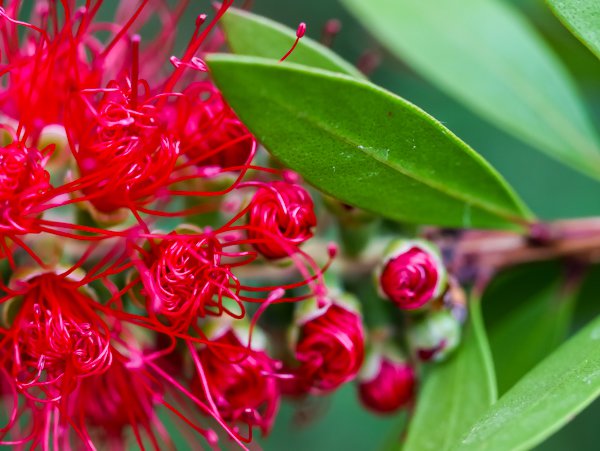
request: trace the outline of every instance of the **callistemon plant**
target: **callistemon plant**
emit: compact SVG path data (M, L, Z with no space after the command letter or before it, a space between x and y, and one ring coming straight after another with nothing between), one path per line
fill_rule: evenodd
M479 302L497 271L520 263L569 257L562 298L574 293L586 265L598 257L597 221L542 223L535 218L496 171L440 123L415 106L366 80L377 64L377 52L366 52L355 67L329 50L341 22L327 21L320 44L305 36L311 24L290 29L248 12L249 2L236 9L231 0L212 5L184 1L0 1L0 389L0 444L18 449L256 449L276 426L281 404L289 404L314 423L330 397L351 383L355 400L370 415L410 414L409 432L395 431L394 447L412 449L523 449L539 442L600 393L598 320L528 373L565 335L571 308L542 303L522 312L526 322L503 319L493 338L515 353L515 371L498 378L503 395L496 403L496 383ZM388 45L393 28L414 29L431 19L418 1L344 1ZM561 160L598 178L600 165L591 130L577 123L561 136L559 113L548 138L533 139ZM405 49L403 41L398 47L419 70L431 73L426 50ZM506 114L498 121L517 130L530 111L520 105L514 121ZM404 8L414 12L415 24L387 22ZM492 0L481 0L506 21L521 24ZM581 145L586 164L565 151L572 139ZM469 101L484 112L489 110L477 103L489 93L475 89ZM571 95L558 81L551 94ZM511 365L501 352L494 349L496 361ZM540 317L537 337L528 335ZM440 65L453 57L451 44ZM493 99L505 96L498 87Z

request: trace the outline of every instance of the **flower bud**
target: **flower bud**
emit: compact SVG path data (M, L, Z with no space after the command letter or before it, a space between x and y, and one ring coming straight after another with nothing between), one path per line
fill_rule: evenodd
M391 413L409 404L413 398L416 380L415 371L408 361L397 354L388 352L384 353L374 352L368 359L358 378L358 392L360 400L368 409L381 414Z
M294 384L296 394L306 393L312 391L319 393L332 391L355 377L361 367L364 357L364 335L361 315L341 301L327 303L328 304L314 311L300 322L300 327L298 331L298 339L295 345L295 356L300 365L294 370L295 379Z
M420 240L399 240L391 245L381 265L376 272L378 289L381 296L394 302L400 309L407 310L419 309L427 304L431 300L440 296L446 285L446 272L441 258L437 250L430 243Z
M446 358L459 344L461 332L460 323L449 311L445 310L432 312L421 318L414 324L410 328L408 332L408 341L414 355L421 361L440 361Z
M255 249L268 259L277 259L285 257L294 253L297 247L313 236L312 229L316 224L313 202L309 194L304 188L297 184L280 181L276 181L265 185L256 192L250 204L248 216L248 237L255 241L254 245Z

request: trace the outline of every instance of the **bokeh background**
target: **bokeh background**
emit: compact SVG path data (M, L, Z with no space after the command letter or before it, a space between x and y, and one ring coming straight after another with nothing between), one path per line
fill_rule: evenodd
M338 0L255 0L253 11L295 28L300 21L306 22L308 36L318 39L327 20L333 18L341 20L343 27L332 48L351 62L356 62L365 51L374 51L381 55L381 64L370 77L374 82L408 99L438 119L481 154L504 176L536 214L544 220L600 215L600 184L558 163L478 117L423 79L404 64L385 51L343 8ZM270 437L259 441L266 450L313 450L376 450L386 448L398 441L405 419L405 414L389 417L379 417L366 412L358 405L353 385L349 384L333 396L319 401L298 412L298 406L285 403ZM512 4L528 17L560 57L577 82L577 86L586 100L591 117L600 125L600 62L562 26L541 0L502 0ZM598 450L600 405L598 401L537 449L543 450ZM600 313L600 270L594 267L588 275L578 300L573 329ZM518 289L533 294L549 283L557 265L550 264L531 267ZM488 324L493 323L498 308L510 312L508 299L515 298L512 287L508 284L497 291L484 309Z

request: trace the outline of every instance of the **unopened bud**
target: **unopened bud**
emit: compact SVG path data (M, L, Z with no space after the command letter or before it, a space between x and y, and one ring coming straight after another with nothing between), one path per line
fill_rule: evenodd
M446 285L446 271L439 253L432 243L421 240L398 240L391 245L381 265L376 272L378 290L381 296L390 300L403 310L412 310L422 308L433 299L441 295Z
M459 344L461 333L461 329L459 321L448 310L441 310L429 313L421 318L414 324L410 328L408 332L408 341L414 355L421 361L440 361L446 358Z
M398 353L374 352L369 357L358 378L358 393L361 401L368 409L381 414L388 414L408 405L413 399L416 381L415 371L410 363Z

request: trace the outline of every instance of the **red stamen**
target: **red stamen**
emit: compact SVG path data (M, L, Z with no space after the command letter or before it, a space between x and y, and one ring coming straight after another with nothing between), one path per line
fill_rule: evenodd
M132 46L132 58L131 81L131 102L132 108L134 111L137 107L138 97L139 69L139 49L141 38L139 35L134 35L131 40Z
M289 55L293 52L297 45L300 39L305 35L306 29L306 24L303 22L301 22L298 27L296 33L296 39L289 51L278 61L282 62L289 57Z

